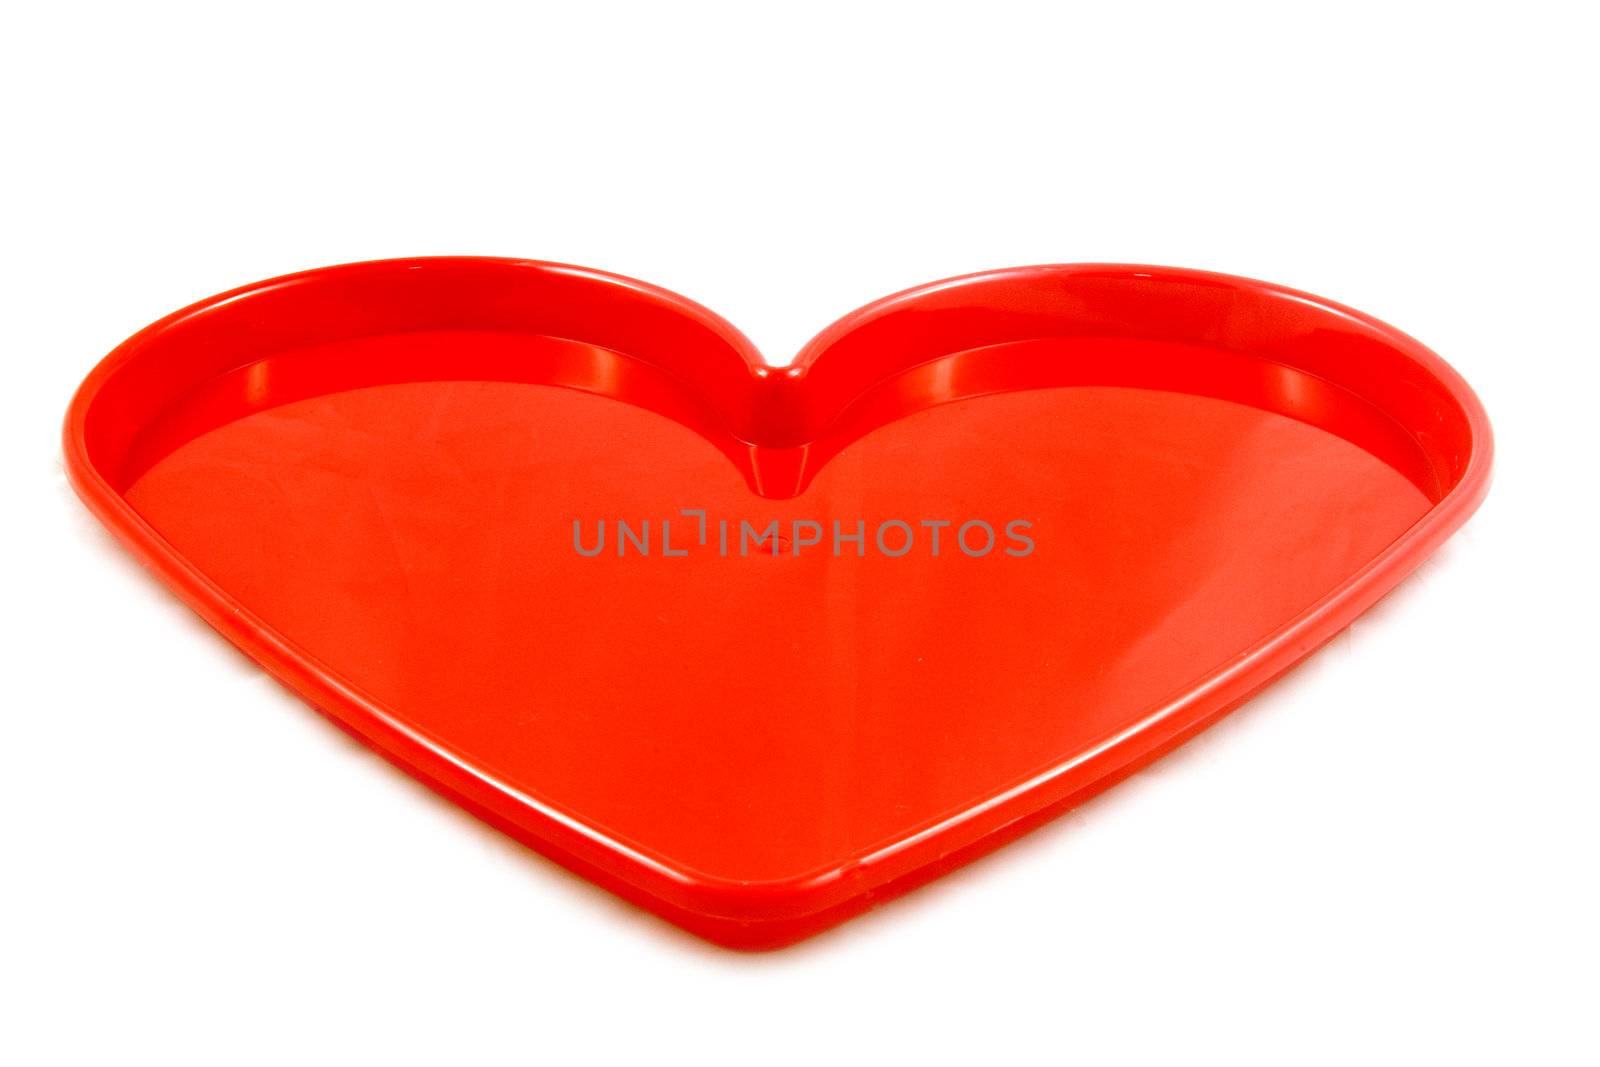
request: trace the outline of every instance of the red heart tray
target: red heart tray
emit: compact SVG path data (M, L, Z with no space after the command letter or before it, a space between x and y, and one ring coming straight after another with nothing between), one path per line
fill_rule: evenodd
M769 366L734 327L691 301L638 281L576 267L507 259L441 258L359 263L268 280L197 303L139 332L96 366L71 403L64 436L69 477L94 514L202 617L306 700L427 784L551 858L704 937L745 948L783 944L825 928L983 853L1122 777L1217 719L1366 610L1464 521L1486 492L1492 444L1485 414L1464 380L1418 342L1363 314L1304 293L1224 275L1154 267L1083 265L1016 268L933 283L871 304L825 329L789 367Z

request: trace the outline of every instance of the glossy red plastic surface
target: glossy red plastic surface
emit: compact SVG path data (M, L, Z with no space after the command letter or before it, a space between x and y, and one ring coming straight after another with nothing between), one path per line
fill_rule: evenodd
M1201 729L1351 622L1461 524L1487 491L1489 424L1466 383L1417 341L1348 308L1257 281L1157 267L1081 265L1008 269L931 284L867 306L826 329L790 367L769 367L735 328L684 298L629 279L566 265L451 257L363 263L281 277L204 301L151 325L103 360L73 399L64 437L69 473L82 498L134 553L219 631L323 712L431 786L555 860L700 935L744 948L787 944L984 852L1110 783Z

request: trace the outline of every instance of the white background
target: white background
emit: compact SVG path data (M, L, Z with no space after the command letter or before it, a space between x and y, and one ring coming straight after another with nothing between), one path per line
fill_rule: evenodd
M1597 988L1596 412L1597 395L1596 34L1580 4L1186 4L624 7L381 3L38 4L9 9L0 32L0 343L3 347L4 731L0 738L0 1062L49 1063L567 1062L600 1054L753 1062L1070 1060L1074 1062L1596 1062ZM485 829L355 745L268 680L130 562L72 497L59 465L58 423L75 383L123 336L183 303L257 278L331 262L442 252L576 261L648 279L708 303L780 360L838 314L902 286L982 268L1047 261L1138 261L1226 270L1309 289L1391 320L1441 352L1478 388L1499 434L1496 483L1482 512L1414 577L1285 682L1154 768L987 860L832 933L775 955L733 955L674 931Z

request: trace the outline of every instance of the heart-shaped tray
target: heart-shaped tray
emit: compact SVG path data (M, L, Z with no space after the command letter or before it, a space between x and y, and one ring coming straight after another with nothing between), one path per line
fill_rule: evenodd
M1488 487L1490 428L1472 391L1442 360L1405 335L1349 308L1261 282L1172 268L1090 265L1024 267L933 283L869 305L823 331L789 367L768 366L740 332L702 307L644 283L584 268L507 259L437 258L351 264L274 279L205 300L149 326L106 357L74 397L64 431L68 473L87 506L195 611L307 701L432 787L548 856L702 936L750 948L802 938L967 861L1097 791L1200 730L1347 625L1465 521Z

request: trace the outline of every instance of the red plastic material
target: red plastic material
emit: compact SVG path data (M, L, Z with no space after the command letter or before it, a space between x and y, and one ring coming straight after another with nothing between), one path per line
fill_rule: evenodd
M1113 782L1211 723L1365 611L1463 522L1486 492L1492 444L1486 416L1465 382L1418 342L1360 313L1303 293L1223 275L1155 267L1086 265L1014 268L935 283L875 302L824 330L790 367L769 367L740 332L700 306L644 283L573 266L503 259L448 258L356 263L269 280L195 304L139 332L95 368L71 404L64 436L69 473L84 501L133 552L214 627L309 702L427 784L551 858L692 931L729 946L768 947L802 938L973 858Z

